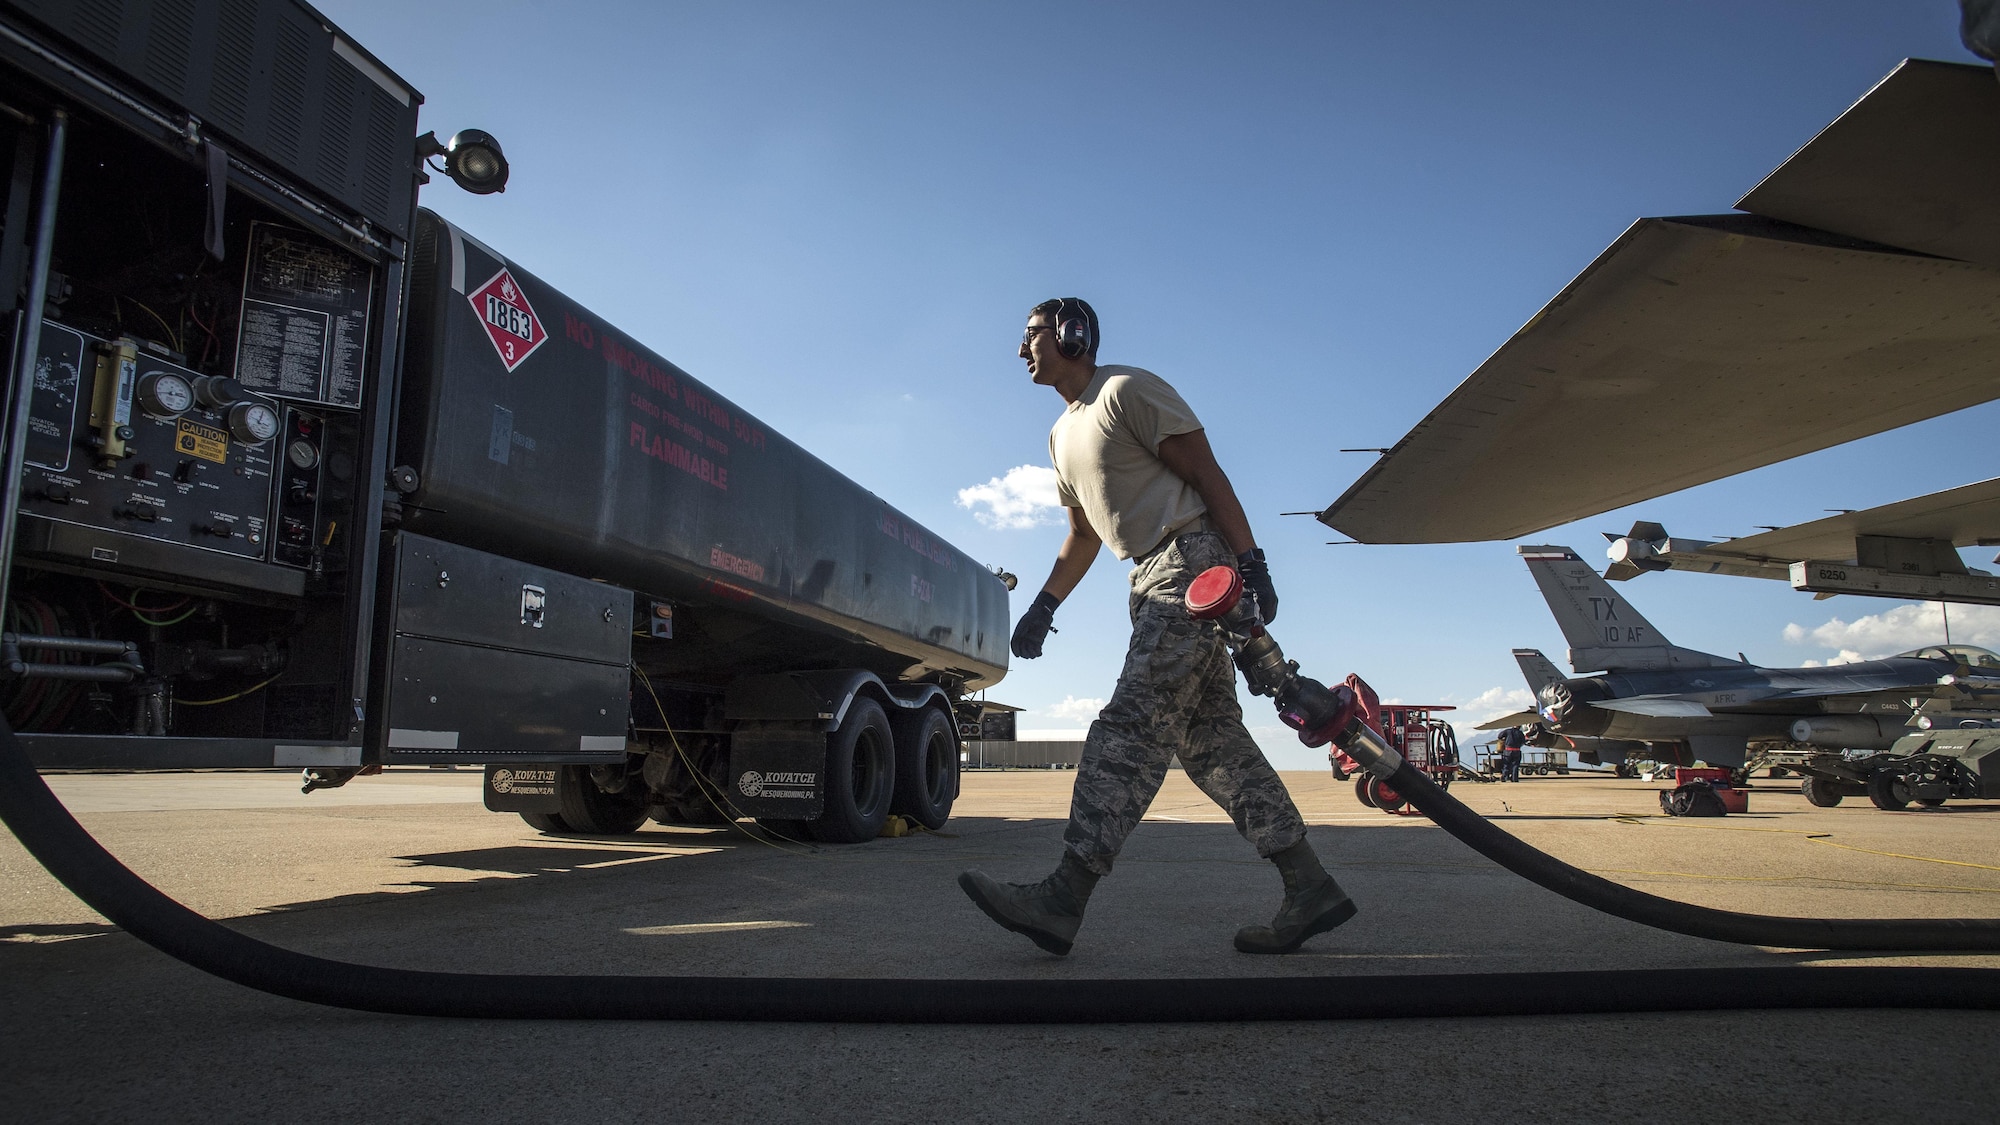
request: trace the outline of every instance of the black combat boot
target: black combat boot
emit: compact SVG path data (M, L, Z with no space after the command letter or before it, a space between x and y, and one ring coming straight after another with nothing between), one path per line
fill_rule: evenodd
M1066 956L1080 926L1085 906L1099 876L1088 869L1074 854L1066 850L1054 873L1035 884L1002 884L977 871L962 872L957 883L988 916L1007 929L1025 935L1045 951Z
M1307 841L1303 840L1269 857L1281 873L1286 894L1270 926L1245 926L1235 935L1235 948L1241 952L1260 954L1288 954L1298 949L1309 937L1333 929L1355 915L1358 908L1332 877L1325 872Z

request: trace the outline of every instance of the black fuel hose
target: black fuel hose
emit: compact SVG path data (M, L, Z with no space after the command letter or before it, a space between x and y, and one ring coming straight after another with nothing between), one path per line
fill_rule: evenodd
M0 817L34 856L79 898L135 937L214 976L292 999L389 1014L459 1017L561 1019L678 1019L920 1023L1122 1023L1604 1013L1766 1008L1917 1008L2000 1009L2000 970L1902 967L1819 968L1783 967L1374 976L1086 980L959 980L462 974L355 965L275 947L203 917L152 887L103 849L47 788L10 730L0 723Z
M1801 949L1887 951L2000 951L2000 919L1958 918L1926 919L1825 919L1756 915L1710 908L1659 897L1580 870L1524 843L1453 798L1422 771L1400 759L1382 782L1404 797L1454 837L1511 872L1590 908L1659 929L1723 942Z

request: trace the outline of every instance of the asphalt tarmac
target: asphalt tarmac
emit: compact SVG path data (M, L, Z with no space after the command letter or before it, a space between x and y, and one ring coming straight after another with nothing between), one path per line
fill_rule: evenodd
M0 1046L7 1076L0 1121L674 1121L724 1117L776 1121L1149 1121L1213 1115L1241 1121L1619 1121L1990 1122L2000 1114L2000 1012L1816 1011L1250 1024L957 1027L462 1021L363 1015L269 997L194 972L114 930L0 836ZM1070 774L1039 771L970 774L947 829L847 848L772 846L729 831L651 827L623 838L547 837L479 806L478 774L400 771L304 797L289 774L68 775L49 782L101 841L169 895L267 941L332 958L459 971L979 978L1225 977L1792 964L2000 965L2000 955L1870 956L1745 948L1667 934L1594 913L1503 872L1421 819L1377 813L1323 773L1287 774L1318 849L1362 906L1357 919L1285 959L1237 955L1231 934L1275 909L1279 882L1198 791L1176 774L1096 897L1074 953L1055 959L988 922L953 885L968 866L1019 881L1041 876L1057 857ZM2000 803L1954 802L1937 811L1884 813L1859 800L1815 810L1788 781L1758 781L1747 816L1685 821L1659 816L1655 784L1578 775L1453 788L1470 805L1535 845L1607 877L1681 900L1762 913L1842 917L2000 917Z

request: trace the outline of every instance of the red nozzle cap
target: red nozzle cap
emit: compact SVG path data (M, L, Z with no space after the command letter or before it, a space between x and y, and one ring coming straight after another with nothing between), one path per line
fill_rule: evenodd
M1225 615L1237 606L1243 591L1243 583L1237 570L1227 565L1217 565L1203 572L1191 582L1184 599L1191 616L1198 620L1211 620Z

